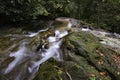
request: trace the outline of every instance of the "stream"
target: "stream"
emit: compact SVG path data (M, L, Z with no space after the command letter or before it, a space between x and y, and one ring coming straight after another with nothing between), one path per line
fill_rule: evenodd
M49 28L45 28L47 29L40 30L36 32L29 32L28 34L24 35L24 39L22 40L18 46L19 46L17 50L12 52L8 54L6 59L11 58L12 60L7 63L5 62L5 58L2 62L2 63L6 63L4 67L0 68L0 74L6 77L4 77L5 79L3 80L32 80L35 76L35 75L37 72L41 64L42 64L51 58L53 58L59 61L63 61L62 55L62 51L60 50L60 46L62 43L62 38L67 35L68 35L68 31L67 30L61 31L56 29L53 36L48 36L46 40L48 43L48 48L45 47L46 44L43 44L41 49L38 50L41 52L37 53L36 52L31 50L27 45L30 45L29 40L26 40L26 38L32 38L40 34L41 33L46 31L50 29ZM70 28L71 26L71 24L70 23L65 27ZM21 35L16 35L19 36ZM10 36L12 36L11 34Z
M88 28L84 28L76 27L73 25L74 24L78 26L77 22L73 20L73 23L72 22L69 18L58 18L55 20L62 22L66 24L58 27L55 26L55 28L51 31L54 26L47 28L40 30L39 30L36 32L30 32L30 31L25 34L17 33L7 34L7 33L4 35L0 34L1 35L0 38L1 43L0 44L0 80L33 80L35 77L42 64L43 64L52 58L60 62L64 61L63 58L63 54L61 48L63 37L67 36L70 32L71 31L75 32L76 31L81 31L87 33L93 34L95 36L100 39L100 43L104 45L113 48L111 49L116 48L116 51L119 52L120 50L120 35L116 33L112 34L108 32L96 30L92 30ZM66 71L67 76L71 79L72 79L70 75ZM76 38L74 39L78 39L80 38ZM20 28L19 31L21 31ZM9 31L12 32L12 30Z

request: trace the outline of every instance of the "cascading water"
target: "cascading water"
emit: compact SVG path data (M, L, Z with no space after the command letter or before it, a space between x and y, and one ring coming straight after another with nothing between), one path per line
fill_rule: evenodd
M30 33L27 35L25 36L29 37L33 37L37 35L41 32L47 31L48 29L49 28L41 30L40 30L37 32L28 32Z
M52 57L60 61L62 60L62 59L59 52L60 48L61 40L59 39L68 34L66 31L62 33L61 34L58 30L57 32L58 32L57 34L55 30L55 36L52 36L48 37L49 45L50 45L48 49L46 49L44 53L43 51L41 55L43 56L42 57L39 61L33 62L33 63L32 67L29 67L29 71L32 73L36 67L36 69L38 69L40 64L41 64L46 61L50 58ZM35 69L35 71L36 71L36 70Z
M13 80L32 80L35 76L35 74L38 70L41 64L48 60L48 59L53 58L59 61L63 61L61 54L62 56L62 54L60 50L60 46L62 42L61 38L62 38L67 35L68 35L68 31L64 30L64 31L55 30L54 33L56 35L52 36L50 36L47 38L47 42L48 40L49 46L47 50L44 46L44 43L42 48L39 56L37 56L39 54L36 53L32 51L30 51L30 49L25 45L29 44L29 42L25 43L27 42L24 42L20 45L18 50L15 52L10 53L9 57L14 57L14 60L8 64L9 65L0 72L5 73L2 75L10 75L10 77L8 77L8 79ZM26 36L26 37L30 37L30 38L35 36L42 32L49 30L47 29L43 29L45 30L41 30L36 33L31 33L27 35ZM71 28L71 24L69 22L67 26L65 27L70 28ZM13 74L14 70L16 73ZM35 54L36 54L37 54L36 56ZM12 76L11 74L12 72Z
M11 57L15 57L15 59L8 65L9 66L5 69L4 74L10 73L8 72L12 71L13 68L18 64L20 64L20 62L26 55L27 48L25 46L25 41L24 44L23 42L21 46L20 44L19 50L16 52L11 53L9 56Z

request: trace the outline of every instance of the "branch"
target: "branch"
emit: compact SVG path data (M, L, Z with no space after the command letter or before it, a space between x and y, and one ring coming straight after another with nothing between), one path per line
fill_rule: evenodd
M72 80L72 79L71 75L67 72L66 73L70 80Z

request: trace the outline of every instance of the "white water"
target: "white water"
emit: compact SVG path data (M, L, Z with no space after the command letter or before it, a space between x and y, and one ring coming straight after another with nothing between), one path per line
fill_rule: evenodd
M120 34L114 33L113 34L118 38L120 38Z
M16 69L20 69L18 70L17 71L23 70L21 71L27 71L26 73L18 72L16 72L16 74L15 73L13 77L12 75L12 79L15 80L20 80L22 76L23 77L27 76L26 75L27 72L28 77L29 75L29 79L30 79L34 78L35 74L38 70L40 65L51 58L53 58L59 61L62 61L63 60L61 54L62 54L60 50L60 46L62 42L61 38L67 35L68 33L68 31L64 31L60 32L59 30L55 30L54 34L55 32L55 35L53 36L49 36L47 39L48 43L49 41L49 45L48 49L45 49L45 43L42 47L40 54L38 53L36 53L36 55L33 55L32 58L33 59L30 59L27 63L26 61L23 65L22 63L24 62L23 59L24 61L26 57L30 56L31 56L31 53L34 54L33 53L35 54L35 52L32 53L33 52L28 51L29 49L24 45L27 44L23 42L23 44L21 44L18 50L18 51L10 53L9 57L10 55L10 57L14 57L14 60L10 63L8 65L6 69L4 69L4 74L7 74L15 70L16 71ZM25 36L28 37L33 37L39 34L41 32L49 30L47 29L43 29L45 30L41 30L35 33L31 33ZM69 24L65 27L70 28L71 28L72 24L71 26L71 23L67 23ZM19 68L15 68L20 65L21 65ZM30 58L32 57L30 57L28 57ZM24 80L23 78L22 80ZM38 55L40 56L37 56Z
M59 30L55 30L55 37L57 38L61 38L67 35L68 33L68 31L66 31L60 32Z
M39 32L35 33L36 32L30 32L28 36L27 34L28 37L32 37L36 36Z
M113 49L117 50L118 49L119 51L120 47L120 40L117 38L120 38L120 35L116 33L112 33L108 32L95 30L91 30L90 33L92 33L92 34L100 39L100 43L105 45ZM113 36L114 36L114 37L113 38ZM115 38L115 36L116 36L116 37Z
M48 59L53 58L57 59L59 61L63 60L62 59L60 55L62 54L59 52L61 43L61 41L62 43L61 38L67 35L68 33L68 31L66 31L60 32L59 30L55 30L55 36L51 36L47 38L49 39L47 39L49 43L49 48L45 50L47 51L41 53L42 57L39 61L33 62L33 63L32 67L29 67L28 69L30 73L35 73L38 69L40 65L41 64L48 60ZM72 24L69 22L67 26L67 28L71 28Z
M42 57L39 61L35 62L34 61L32 67L29 67L29 72L31 72L31 73L38 70L38 69L40 65L41 64L48 60L48 59L53 58L57 59L58 61L62 61L62 58L61 58L59 50L60 50L60 46L61 42L60 38L61 38L67 35L68 33L69 32L65 31L62 33L58 31L60 30L56 30L55 32L55 36L52 36L48 37L49 45L50 45L48 49L46 49L46 51L41 53Z
M35 70L35 68L38 69L40 64L41 64L48 60L48 59L53 57L59 60L61 60L59 54L60 54L58 50L59 50L61 42L60 40L59 42L57 42L53 44L49 47L49 49L45 50L47 51L42 53L42 55L41 53L42 57L39 61L35 62L34 62L32 67L29 67L29 71L31 72L35 72L32 70Z
M10 63L6 69L5 68L4 74L6 74L13 70L15 68L13 67L17 67L15 66L20 63L20 62L23 58L24 57L26 56L26 52L27 50L25 46L26 43L22 43L24 44L21 44L18 51L14 52L9 55L10 57L14 57L15 59Z
M50 36L48 39L49 42L53 42L57 41L57 38L53 36Z
M47 31L48 29L49 28L41 30L40 30L37 32L28 32L30 33L27 35L25 36L29 37L33 37L37 35L41 32Z

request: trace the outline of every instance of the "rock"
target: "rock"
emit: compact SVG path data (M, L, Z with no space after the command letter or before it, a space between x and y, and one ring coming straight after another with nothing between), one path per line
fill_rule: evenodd
M39 80L39 79L43 80L47 79L45 80L120 80L120 69L118 64L119 62L118 58L119 57L113 56L117 54L116 52L111 49L108 49L108 47L102 45L99 41L99 39L89 32L84 32L77 28L72 26L72 30L74 27L74 30L68 35L62 39L63 41L61 47L63 58L64 61L63 62L59 62L55 60L51 59L43 64L41 65L36 77L35 76L34 80ZM77 29L78 30L74 32L75 29ZM74 21L73 18L72 20ZM58 29L58 26L57 27Z
M113 33L103 31L91 30L90 33L91 33L95 36L99 38L100 43L101 43L106 47L115 51L119 54L120 54L120 39L118 37L114 37L113 34Z
M119 75L120 70L119 65L117 65L116 61L116 57L112 55L115 55L114 51L108 49L101 44L99 42L98 38L97 38L91 34L86 32L78 31L80 32L74 32L63 38L63 43L61 46L62 51L64 60L63 62L59 62L53 59L51 59L40 66L39 70L36 77L35 76L34 80L39 80L39 79L43 80L47 79L48 80L93 80L91 79L100 80L120 80L120 73Z
M12 34L6 37L0 37L0 42L1 40L0 46L2 46L0 49L0 65L1 63L0 70L0 80L5 80L10 79L8 80L18 79L18 78L22 80L32 80L33 75L31 79L29 73L28 68L32 63L30 65L30 61L33 61L38 60L42 57L39 57L41 53L42 47L44 46L46 50L50 45L47 39L48 39L49 36L54 36L66 30L70 33L66 36L58 36L62 42L61 46L61 50L59 50L63 58L63 60L59 61L53 58L51 58L47 61L41 64L39 68L39 70L36 74L33 80L120 80L120 58L119 53L108 47L103 45L100 43L100 39L104 40L102 39L105 37L106 33L100 33L100 36L96 34L97 32L90 29L90 31L82 31L82 29L83 25L87 27L91 25L87 25L86 23L69 18L68 19L62 18L58 18L53 25L53 27L48 29L47 31L40 32L36 35L31 37L25 36L25 34L21 35L23 36L17 35L19 34L13 36ZM25 57L24 59L20 61L21 63L16 66L15 69L8 74L4 75L5 74L1 74L2 72L8 65L11 62L16 58L14 57L9 57L10 52L15 52L18 50L19 46L23 41L29 42L24 47L28 48L27 49ZM68 22L63 21L65 20L70 21L72 25L71 25L70 29L66 28ZM19 74L24 77L19 77L18 75L16 79L16 74ZM60 32L57 31L55 32L56 28L58 30L59 28ZM18 32L23 32L20 30L18 30ZM13 39L14 37L14 40L10 40ZM97 35L92 35L95 34Z
M113 79L111 80L120 80L120 75L117 74L120 70L119 66L118 66L113 58L114 53L115 55L114 51L110 50L105 47L101 45L96 37L89 33L83 32L74 32L76 33L71 33L69 36L65 37L64 41L63 42L62 48L65 62L70 61L72 61L83 69L85 71L81 71L83 72L83 77L86 72L88 76L89 74L89 79L94 77L96 79L101 80L99 79L103 80L107 79L109 80ZM73 80L75 80L74 78ZM72 72L72 69L71 70Z

